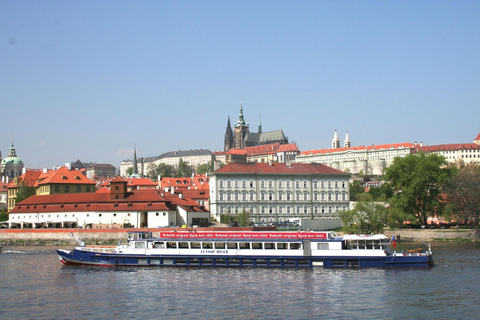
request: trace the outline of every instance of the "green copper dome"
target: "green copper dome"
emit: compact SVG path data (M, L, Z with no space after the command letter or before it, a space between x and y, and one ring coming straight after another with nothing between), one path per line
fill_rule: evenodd
M17 165L23 164L23 162L20 158L16 156L16 152L12 141L12 145L9 151L9 156L3 159L2 158L1 164L3 165L12 164L14 165L19 164Z

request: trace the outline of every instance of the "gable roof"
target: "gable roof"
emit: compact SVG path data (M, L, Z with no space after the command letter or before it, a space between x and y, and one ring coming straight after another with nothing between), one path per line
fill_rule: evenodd
M448 144L438 145L417 147L415 152L426 152L445 151L454 151L463 150L476 149L480 149L480 146L474 143L469 143L465 144Z

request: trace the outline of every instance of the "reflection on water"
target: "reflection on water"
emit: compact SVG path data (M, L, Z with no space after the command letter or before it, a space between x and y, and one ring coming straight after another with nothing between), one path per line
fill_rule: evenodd
M480 246L474 243L432 243L436 267L429 269L370 269L348 270L259 269L161 268L115 268L62 266L52 247L8 247L0 255L0 291L2 304L0 318L17 319L59 319L74 318L91 319L118 318L179 319L300 319L337 318L389 319L434 318L476 318L480 309L477 305L477 282L479 278Z

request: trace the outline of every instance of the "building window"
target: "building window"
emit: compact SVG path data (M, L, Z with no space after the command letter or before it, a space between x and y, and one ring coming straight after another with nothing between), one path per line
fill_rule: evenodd
M304 188L307 188L307 181L304 181Z
M290 188L291 184L291 182L289 181L286 182L286 187L289 188Z
M261 188L265 188L265 181L261 181Z
M269 181L269 188L273 188L273 181Z
M278 200L281 201L283 200L283 194L279 193L281 194L278 194Z
M224 194L222 193L220 193L219 198L220 201L223 201L224 199Z
M224 181L219 181L219 185L221 189L222 188L224 187Z
M246 188L246 181L242 181L242 188Z
M295 186L296 188L300 188L300 182L298 181L296 181Z
M278 187L281 188L283 187L283 185L282 181L279 181L278 183Z

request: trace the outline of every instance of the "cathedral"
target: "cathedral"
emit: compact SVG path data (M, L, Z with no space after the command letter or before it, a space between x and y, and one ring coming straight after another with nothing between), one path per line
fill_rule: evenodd
M283 144L288 144L288 138L284 134L282 130L271 131L267 132L262 132L262 127L261 122L259 119L258 133L250 132L249 128L249 124L245 122L244 118L242 105L240 105L240 112L238 121L234 124L233 131L230 122L230 117L228 117L224 146L224 151L228 151L232 149L242 149L253 146L278 143Z

